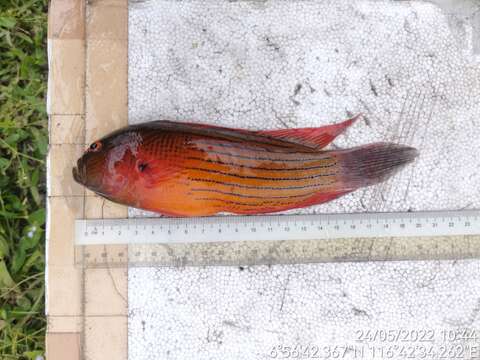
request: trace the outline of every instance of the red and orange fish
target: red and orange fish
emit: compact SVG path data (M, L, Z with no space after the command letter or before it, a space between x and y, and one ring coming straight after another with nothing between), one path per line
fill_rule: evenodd
M324 203L362 187L376 184L385 180L417 156L416 148L388 143L378 143L341 150L321 150L355 121L356 117L341 123L322 127L260 131L252 131L198 124L160 121L130 126L120 129L91 144L73 170L74 179L96 193L115 202L172 216L204 216L224 212L239 214L256 214L274 212Z

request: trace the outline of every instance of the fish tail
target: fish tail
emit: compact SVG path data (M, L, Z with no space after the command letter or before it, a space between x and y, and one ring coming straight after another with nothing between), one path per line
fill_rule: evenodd
M342 150L339 154L340 161L342 169L342 181L345 189L355 189L376 184L386 180L407 164L413 161L418 155L418 151L412 147L390 143L375 143L346 150Z

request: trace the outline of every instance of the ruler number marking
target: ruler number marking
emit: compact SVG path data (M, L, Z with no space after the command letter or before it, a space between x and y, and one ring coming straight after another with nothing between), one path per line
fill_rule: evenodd
M428 212L349 214L260 216L256 217L245 216L184 219L157 218L147 219L125 219L77 220L76 233L78 244L132 244L220 242L263 240L315 240L360 237L371 238L375 237L459 235L471 235L480 234L480 210L464 210L456 212ZM148 258L161 262L167 262L175 256L180 264L185 264L187 247L179 253L162 254L145 250L129 253L112 250L84 253L84 258L87 263L97 263L100 267L111 261L121 263L131 260L148 262ZM351 254L348 250L334 242L332 248L315 247L316 255L301 246L283 247L268 256L269 250L257 250L247 243L238 254L249 257L249 261L261 263L266 254L270 262L282 253L290 259L306 256L311 260L325 256L322 252L331 258L333 250L345 255ZM440 252L446 255L460 252L458 248L431 243L417 248L423 254ZM228 263L234 260L235 252L213 248L203 255L206 259L213 255L217 258L224 258L221 262ZM409 251L407 246L398 243L396 250L405 252ZM191 256L199 256L200 252L193 249Z

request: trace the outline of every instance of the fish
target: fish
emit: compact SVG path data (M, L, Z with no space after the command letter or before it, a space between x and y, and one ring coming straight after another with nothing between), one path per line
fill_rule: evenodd
M354 123L360 115L341 122L320 127L254 131L195 123L175 122L163 120L128 126L115 131L91 144L72 169L74 180L99 195L117 203L174 217L209 216L221 213L228 213L248 215L278 212L320 204L336 199L360 188L377 184L386 180L417 157L418 151L412 147L394 143L380 142L344 149L325 149L332 141Z

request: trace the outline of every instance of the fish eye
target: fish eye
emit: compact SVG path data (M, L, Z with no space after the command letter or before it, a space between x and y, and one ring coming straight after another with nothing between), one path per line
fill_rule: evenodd
M99 141L95 141L97 142L92 143L89 148L89 151L91 151L95 152L100 150L102 146L101 142Z

